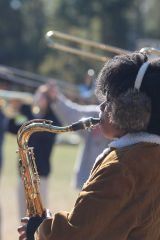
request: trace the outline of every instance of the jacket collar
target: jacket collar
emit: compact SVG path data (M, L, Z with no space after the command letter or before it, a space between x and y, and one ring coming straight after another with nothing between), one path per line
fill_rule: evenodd
M154 134L150 134L146 132L138 132L140 133L135 133L127 134L118 139L115 140L109 143L109 148L120 148L128 146L141 142L151 143L160 144L160 136Z
M120 148L125 147L138 143L142 142L151 143L160 144L160 135L150 134L146 132L140 132L138 133L133 133L127 134L113 141L108 144L108 148L104 149L104 151L99 155L97 157L94 164L93 169L96 164L100 160L105 156L109 154L109 153L112 149L113 148Z

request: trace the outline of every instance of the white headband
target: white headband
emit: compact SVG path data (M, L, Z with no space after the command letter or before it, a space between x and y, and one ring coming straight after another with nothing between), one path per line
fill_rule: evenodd
M151 62L147 62L143 63L139 70L135 81L134 88L135 89L139 90L141 86L142 81L146 71L150 63Z

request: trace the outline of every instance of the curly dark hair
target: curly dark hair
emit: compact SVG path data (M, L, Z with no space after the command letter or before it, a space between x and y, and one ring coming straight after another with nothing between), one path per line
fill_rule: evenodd
M134 87L135 80L138 72L143 63L149 60L148 59L146 54L138 52L134 52L129 54L116 56L111 60L105 63L104 66L100 72L96 81L96 89L95 91L97 96L100 101L106 101L110 103L110 121L112 122L120 128L128 132L147 131L151 133L160 134L160 106L159 102L160 90L160 59L155 59L151 61L147 70L144 75L140 91L135 90Z

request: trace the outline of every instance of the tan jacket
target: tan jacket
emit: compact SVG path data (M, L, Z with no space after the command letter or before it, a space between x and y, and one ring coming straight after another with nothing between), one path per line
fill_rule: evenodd
M54 219L47 219L39 226L39 234L40 240L160 240L160 145L149 143L140 143L130 146L117 149L112 149L109 154L98 161L94 168L90 177L81 191L73 209L70 213L66 212L60 212L54 215Z

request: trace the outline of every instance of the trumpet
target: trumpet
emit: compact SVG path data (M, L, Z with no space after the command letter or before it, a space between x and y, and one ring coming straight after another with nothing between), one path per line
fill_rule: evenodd
M111 52L119 55L120 54L124 54L129 53L129 51L119 48L108 45L102 43L98 43L94 41L88 40L70 35L68 34L62 33L58 31L48 31L45 36L47 43L47 44L50 48L54 48L60 50L74 54L89 58L99 61L104 62L109 59L110 59L109 57L98 54L96 54L71 47L58 43L55 42L54 39L57 38L73 42L79 44L85 45L91 47L92 47L105 51Z

